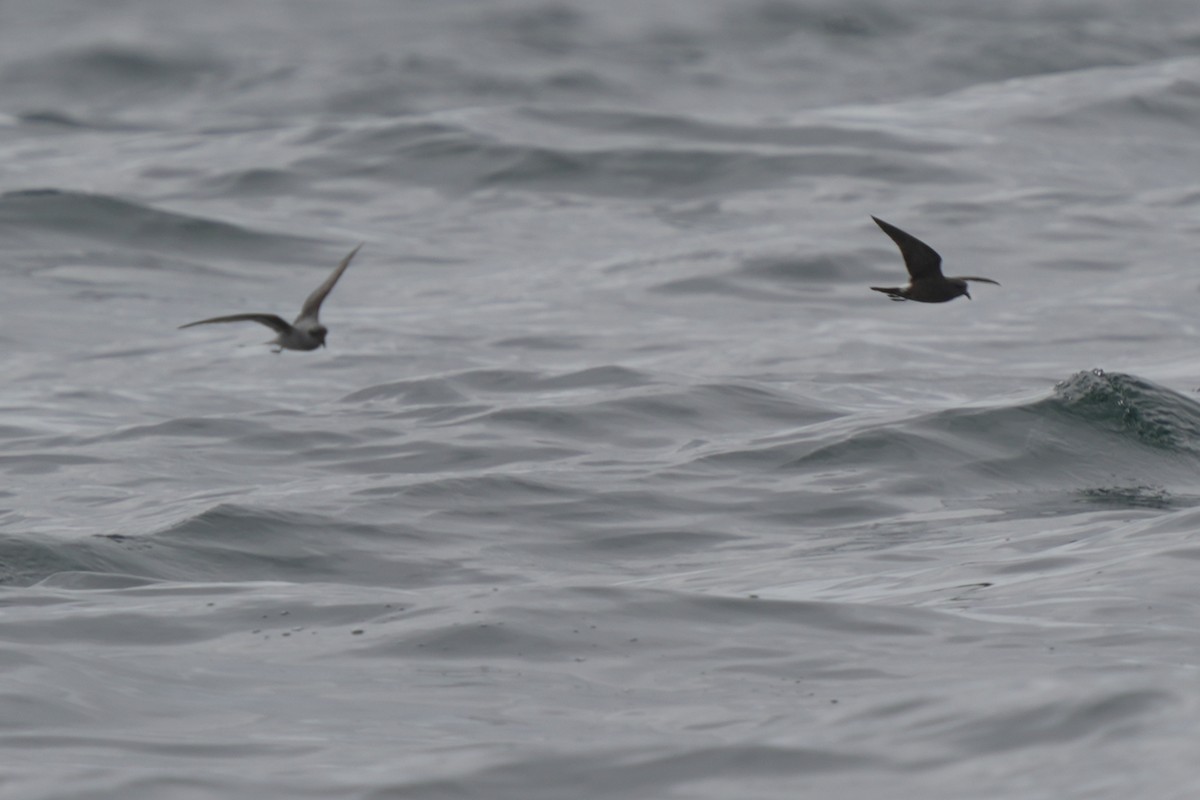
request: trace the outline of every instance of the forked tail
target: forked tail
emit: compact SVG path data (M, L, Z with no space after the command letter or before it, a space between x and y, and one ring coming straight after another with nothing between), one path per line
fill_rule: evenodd
M892 301L903 301L907 299L904 294L902 288L898 287L870 287L872 290L887 294Z

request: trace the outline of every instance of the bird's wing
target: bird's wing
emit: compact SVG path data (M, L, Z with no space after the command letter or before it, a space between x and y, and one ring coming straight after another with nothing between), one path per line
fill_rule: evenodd
M925 243L896 227L876 217L872 216L877 225L893 240L900 250L911 278L914 281L942 277L940 255Z
M296 320L297 325L301 319L310 318L313 322L317 321L321 305L348 266L351 261L363 244L359 244L344 258L324 282L315 290L306 299Z
M271 328L279 333L286 333L293 327L283 319L274 314L245 313L206 319L186 324L179 327L182 329L204 324L249 321L257 322Z
M996 285L1000 285L1001 284L997 281L990 279L978 277L973 277L963 276L961 277L956 277L957 280L983 282Z

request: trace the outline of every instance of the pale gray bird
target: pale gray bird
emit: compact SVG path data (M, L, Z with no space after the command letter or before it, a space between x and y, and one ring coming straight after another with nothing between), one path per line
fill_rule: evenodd
M877 225L895 242L901 253L910 276L910 283L905 287L869 287L875 291L885 293L894 301L910 300L931 303L947 302L961 295L971 299L966 281L976 281L999 285L997 281L978 277L945 277L941 271L941 256L925 243L896 227L876 217L872 216Z
M180 326L181 329L204 324L246 321L258 322L276 331L278 336L268 344L278 345L277 354L284 349L309 351L325 346L327 330L319 321L320 307L362 245L361 243L349 253L323 283L307 297L299 314L291 325L275 314L247 313L205 319Z

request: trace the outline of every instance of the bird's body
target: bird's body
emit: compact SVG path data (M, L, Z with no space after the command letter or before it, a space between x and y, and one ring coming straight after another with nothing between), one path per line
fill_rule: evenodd
M290 324L277 315L261 313L244 313L211 318L189 323L179 327L182 329L204 324L246 321L258 322L274 330L279 335L269 343L278 345L277 353L285 349L309 351L325 346L327 330L319 321L319 313L321 305L362 245L360 244L347 255L324 282L309 295L294 322Z
M966 279L950 278L944 278L938 281L914 281L904 287L869 287L873 290L887 294L890 299L898 301L910 300L918 302L935 303L946 302L964 295L970 298Z
M909 300L930 303L946 302L963 295L970 299L967 281L976 281L999 285L997 281L978 277L945 277L941 272L941 256L925 243L896 227L876 217L872 216L877 225L895 242L901 253L910 276L910 283L904 287L869 287L873 290L887 294L890 299L897 301Z

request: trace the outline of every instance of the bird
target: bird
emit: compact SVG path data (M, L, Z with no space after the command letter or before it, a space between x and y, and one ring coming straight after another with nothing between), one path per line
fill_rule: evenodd
M869 287L875 291L886 293L892 301L912 300L917 302L938 303L950 301L961 295L971 299L966 282L974 281L1000 285L996 280L978 277L945 277L941 271L941 256L928 245L902 230L872 215L873 220L898 246L910 276L910 283L904 287Z
M273 352L278 353L285 349L304 351L310 351L326 345L327 328L319 322L320 307L363 244L359 244L344 258L324 282L308 296L294 322L290 324L277 315L261 313L246 313L210 318L189 323L178 328L183 329L205 324L247 321L258 322L276 331L277 337L267 344L279 345Z

